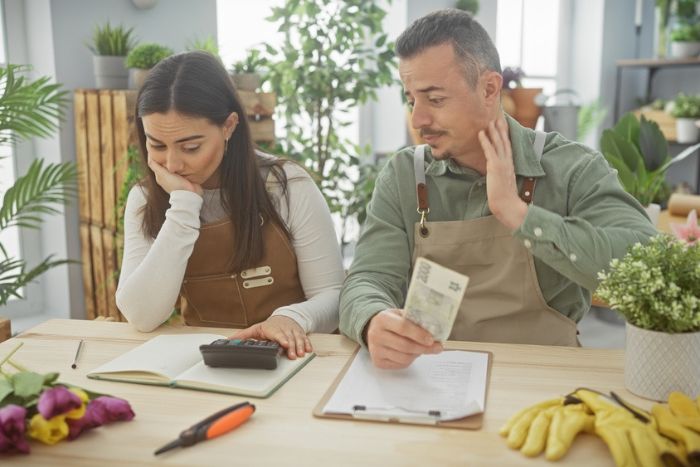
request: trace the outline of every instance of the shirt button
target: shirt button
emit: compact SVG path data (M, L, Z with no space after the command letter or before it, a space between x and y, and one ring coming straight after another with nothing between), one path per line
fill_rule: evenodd
M525 239L524 242L524 246L529 249L532 247L532 244L530 240L529 239Z
M573 253L572 252L569 256L569 259L573 262L575 262L577 260L577 256Z
M541 237L543 232L541 228L537 227L534 229L534 233L536 235L534 236Z

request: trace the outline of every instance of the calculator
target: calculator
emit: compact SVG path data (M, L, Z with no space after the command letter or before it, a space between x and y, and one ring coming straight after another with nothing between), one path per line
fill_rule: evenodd
M209 344L199 346L205 364L211 367L234 368L265 369L271 370L277 368L279 360L283 350L281 346L276 342L272 341L251 339L218 339Z

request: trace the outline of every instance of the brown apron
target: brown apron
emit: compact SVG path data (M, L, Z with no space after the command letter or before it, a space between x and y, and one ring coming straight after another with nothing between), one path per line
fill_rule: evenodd
M265 320L279 307L301 302L306 300L299 278L296 256L292 245L281 229L271 221L263 222L264 256L256 267L238 272L230 269L230 262L233 256L235 242L231 220L224 220L200 226L200 233L188 262L180 293L181 312L186 324L194 326L237 327L246 327Z
M576 323L548 305L544 299L539 286L532 254L523 242L518 239L492 215L469 220L440 222L427 222L426 217L429 211L427 188L425 183L424 146L418 146L414 153L418 206L421 221L415 224L415 244L413 252L413 263L422 256L468 276L470 280L449 339L454 340L572 346L578 346ZM532 202L535 184L535 178L524 178L519 196L528 204ZM537 158L541 157L546 134L537 131L534 145Z

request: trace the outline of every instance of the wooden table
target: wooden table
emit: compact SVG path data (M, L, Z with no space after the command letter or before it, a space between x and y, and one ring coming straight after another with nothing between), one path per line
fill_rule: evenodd
M449 347L492 351L494 358L484 424L480 431L313 418L311 411L355 349L355 344L343 336L318 334L311 337L317 357L269 399L249 399L258 407L254 416L237 430L217 439L155 457L152 451L178 436L180 431L210 414L245 398L203 392L87 379L84 374L159 333L223 332L221 329L164 326L150 334L139 333L125 323L72 320L51 320L1 344L0 355L5 355L20 342L25 343L13 359L37 372L61 371L61 381L128 399L137 415L133 421L117 423L91 431L74 441L47 446L32 440L30 456L0 457L2 465L72 466L141 465L342 466L468 466L479 465L512 466L556 465L540 458L530 459L508 448L497 432L506 419L520 408L584 386L606 391L613 390L648 409L650 403L634 397L623 389L623 352L618 350L473 343L453 343ZM560 463L567 465L604 466L614 465L605 445L596 436L579 435L569 453ZM85 340L77 371L70 368L79 339Z

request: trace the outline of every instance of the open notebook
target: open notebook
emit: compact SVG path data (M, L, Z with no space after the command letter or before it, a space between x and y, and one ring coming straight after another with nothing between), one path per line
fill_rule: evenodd
M281 356L277 369L272 370L216 368L207 367L203 362L198 346L227 337L214 334L180 334L178 335L159 335L90 372L88 378L144 384L159 385L264 398L269 396L313 358L314 354L307 354L302 358L291 360Z

